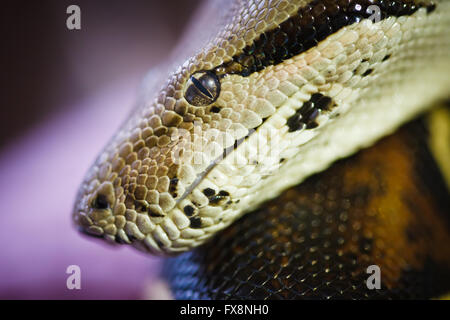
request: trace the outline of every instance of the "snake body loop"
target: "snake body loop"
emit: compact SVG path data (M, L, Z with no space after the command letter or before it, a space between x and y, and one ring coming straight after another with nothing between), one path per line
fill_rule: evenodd
M264 204L257 210L246 215L203 246L173 258L166 259L162 270L174 298L181 299L409 299L426 299L439 297L450 292L450 247L446 245L450 240L450 197L443 178L429 148L436 137L431 129L435 124L427 116L407 124L393 134L351 157L337 162L328 169L285 191L278 197ZM378 268L381 285L377 288L367 286L370 277L374 275L373 268ZM450 129L450 109L448 109L446 127ZM432 112L432 119L437 112L442 116L443 110ZM446 150L450 150L449 135Z

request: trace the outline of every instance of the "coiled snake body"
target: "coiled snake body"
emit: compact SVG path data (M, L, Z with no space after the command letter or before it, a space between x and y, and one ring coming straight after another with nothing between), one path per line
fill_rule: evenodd
M132 113L101 153L88 173L80 189L72 218L83 232L102 238L109 242L130 244L143 252L172 254L189 250L200 245L243 215L259 207L264 201L276 197L284 190L299 183L312 174L325 169L335 160L345 157L374 142L441 99L448 98L450 81L450 1L380 0L357 0L239 1L208 2L198 15L171 62L155 71Z

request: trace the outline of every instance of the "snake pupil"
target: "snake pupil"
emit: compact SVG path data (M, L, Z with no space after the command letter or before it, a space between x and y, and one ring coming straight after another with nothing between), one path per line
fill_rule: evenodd
M203 106L208 105L212 103L216 100L219 95L220 91L220 83L216 74L210 71L201 71L191 75L187 83L187 88L184 96L188 103L195 106Z
M197 89L198 89L205 95L209 98L213 98L212 94L203 86L201 82L196 79L195 77L191 76L190 78L191 80L194 84Z

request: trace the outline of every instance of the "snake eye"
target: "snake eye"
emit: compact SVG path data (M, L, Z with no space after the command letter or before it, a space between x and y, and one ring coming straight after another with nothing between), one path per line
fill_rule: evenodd
M203 71L192 74L187 83L187 88L184 95L185 99L192 105L197 106L203 106L208 105L212 103L216 100L220 93L220 83L216 74L212 72L208 71Z
M109 203L106 196L101 194L99 194L95 199L92 204L92 207L95 209L103 210L109 208Z

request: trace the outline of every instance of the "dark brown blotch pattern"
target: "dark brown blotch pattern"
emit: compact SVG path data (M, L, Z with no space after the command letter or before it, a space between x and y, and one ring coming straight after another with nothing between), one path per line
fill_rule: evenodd
M303 104L295 113L295 114L288 118L287 123L289 128L289 132L293 132L304 128L309 129L316 128L319 124L315 121L322 111L330 111L335 105L331 98L320 93L314 93L308 101Z
M336 0L314 0L309 4L299 9L296 14L291 16L274 29L264 32L255 40L229 61L217 67L214 71L219 77L228 74L238 74L244 77L261 70L270 65L276 65L282 62L310 49L329 36L344 27L371 17L375 13L368 8L372 5L377 5L380 9L380 20L393 16L397 17L414 14L421 7L426 7L428 12L432 12L437 6L431 2L420 2L412 0Z

